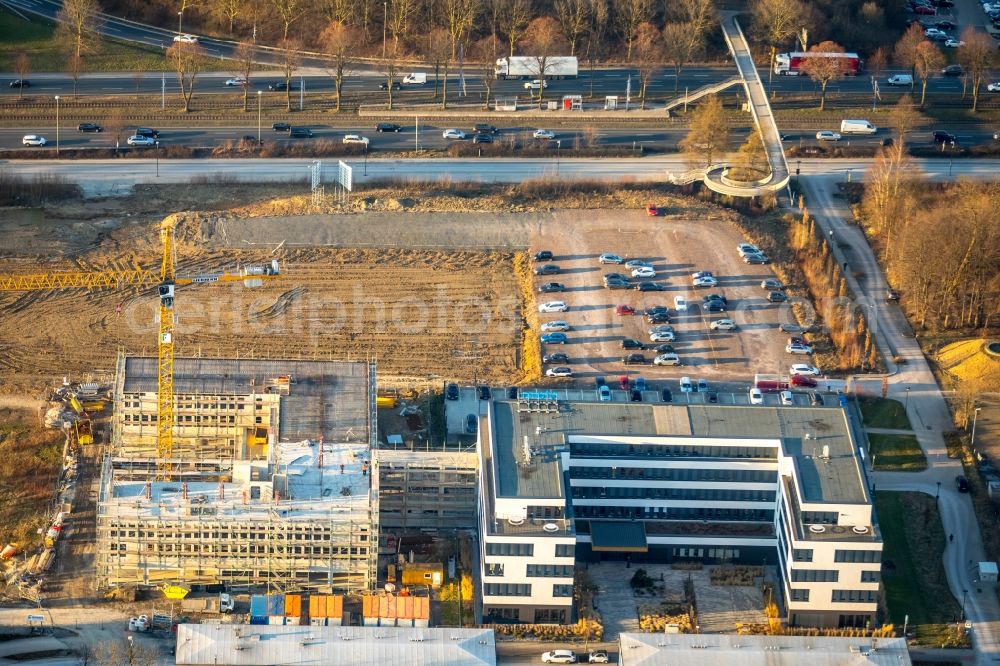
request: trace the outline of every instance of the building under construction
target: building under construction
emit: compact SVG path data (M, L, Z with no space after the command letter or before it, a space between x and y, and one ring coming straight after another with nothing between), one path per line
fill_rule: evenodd
M120 357L117 368L111 452L102 469L98 509L98 579L102 588L225 583L235 588L266 587L275 590L357 591L371 588L375 581L378 535L378 477L370 472L372 444L376 437L374 363L241 359L176 359L174 367L175 425L172 455L167 459L157 458L157 358Z

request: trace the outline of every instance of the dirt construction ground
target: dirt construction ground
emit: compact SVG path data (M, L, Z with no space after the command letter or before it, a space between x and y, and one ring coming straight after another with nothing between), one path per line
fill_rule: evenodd
M566 345L545 345L545 353L565 352L569 357L574 376L646 375L655 377L751 380L754 373L786 373L791 362L808 362L808 357L791 358L784 350L786 339L778 330L779 323L794 321L788 307L768 303L760 282L774 276L768 266L744 264L735 247L746 240L729 223L709 217L665 219L648 217L643 210L558 211L552 224L544 225L532 240L533 250L551 250L555 257L550 261L561 268L560 274L535 277L537 302L563 300L570 308L561 314L536 314L539 322L562 320L571 325ZM650 347L649 328L641 310L656 305L668 306L677 341L672 343L683 364L679 367L656 367L650 364L656 352L645 350L646 365L623 366L623 338L635 338ZM657 276L649 281L664 284L666 291L607 290L602 284L605 273L631 273L622 265L600 265L599 256L606 251L627 259L644 259L653 265ZM728 298L728 311L708 313L700 308L703 295L718 293ZM716 288L693 288L691 273L711 270L719 282ZM713 332L708 324L719 318L734 318L738 330ZM564 293L538 294L536 285L558 281L568 288ZM616 304L631 305L637 315L619 316L614 313ZM675 295L687 299L687 312L677 312L674 306Z

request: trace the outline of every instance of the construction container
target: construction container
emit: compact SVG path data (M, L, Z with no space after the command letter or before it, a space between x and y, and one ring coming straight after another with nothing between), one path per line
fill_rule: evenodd
M292 625L300 625L302 620L303 614L302 610L303 604L303 599L302 595L296 594L287 594L284 600L284 615L286 619L285 624Z
M429 585L435 589L440 587L443 580L444 571L442 563L427 563L423 564L406 564L401 575L401 582L404 587L424 585Z
M0 552L0 559L7 560L11 559L18 553L20 549L17 545L12 543L8 543Z
M285 612L284 605L285 599L284 595L276 594L278 595L268 595L267 600L267 616L269 625L285 625Z
M338 595L311 595L309 599L309 624L313 626L340 626L343 622L343 597Z
M260 625L264 624L268 624L267 617L267 597L264 595L251 595L250 606L250 616L251 620L250 624Z

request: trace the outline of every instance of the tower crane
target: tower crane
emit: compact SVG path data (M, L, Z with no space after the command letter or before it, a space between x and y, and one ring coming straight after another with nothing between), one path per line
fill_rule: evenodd
M176 272L175 230L180 216L173 214L166 217L160 224L160 236L162 247L162 258L159 272L143 268L110 268L98 271L89 271L0 275L0 292L64 289L107 289L156 286L159 299L158 317L157 442L158 468L160 477L168 475L171 468L175 422L173 381L174 365L175 287L185 285L243 281L245 287L260 287L264 280L280 277L279 263L274 259L269 264L245 266L232 273L224 272L179 276Z

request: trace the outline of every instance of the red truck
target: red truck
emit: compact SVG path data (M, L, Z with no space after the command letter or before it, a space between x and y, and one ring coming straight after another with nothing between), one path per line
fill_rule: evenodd
M784 390L788 390L789 386L788 378L777 375L761 374L755 374L754 379L754 387L764 392L769 393L779 392Z

